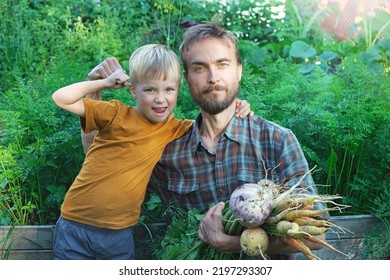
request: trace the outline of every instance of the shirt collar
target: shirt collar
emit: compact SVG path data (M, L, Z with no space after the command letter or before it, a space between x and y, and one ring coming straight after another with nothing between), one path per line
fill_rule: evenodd
M234 115L228 125L224 133L224 135L233 141L234 141L240 144L242 140L243 131L243 127L244 126L240 125L240 122L246 121L248 119L244 119L238 118L234 113Z

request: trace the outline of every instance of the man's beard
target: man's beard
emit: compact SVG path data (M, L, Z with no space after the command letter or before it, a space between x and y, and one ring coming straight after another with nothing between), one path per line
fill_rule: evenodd
M223 85L210 85L203 91L201 96L197 96L195 97L192 95L195 102L199 105L202 110L211 115L215 115L220 113L229 107L235 100L238 94L238 85L234 90L230 91L228 87ZM216 98L210 98L210 95L217 94L212 91L226 91L226 96L224 100L220 101Z

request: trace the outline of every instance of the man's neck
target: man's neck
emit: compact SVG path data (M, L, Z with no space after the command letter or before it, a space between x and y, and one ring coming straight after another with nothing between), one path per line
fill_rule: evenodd
M236 103L234 101L232 105L222 112L216 115L211 115L201 110L202 117L202 121L199 128L201 137L203 142L210 151L215 152L216 144L222 134L226 128L232 117L234 116L236 107Z

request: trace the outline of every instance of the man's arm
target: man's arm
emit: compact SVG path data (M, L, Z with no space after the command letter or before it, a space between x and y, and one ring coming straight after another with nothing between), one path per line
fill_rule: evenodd
M93 69L91 71L87 76L87 80L91 81L95 80L104 79L108 77L118 69L123 69L118 61L115 57L111 57L106 59L98 65ZM85 155L88 151L90 146L93 142L93 140L96 134L96 130L89 133L85 133L81 128L81 137L83 148ZM102 100L100 91L96 91L86 95L86 97L90 98L94 100Z

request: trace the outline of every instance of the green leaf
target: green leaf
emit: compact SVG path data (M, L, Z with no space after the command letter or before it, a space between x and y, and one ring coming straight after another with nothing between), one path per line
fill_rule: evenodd
M259 47L257 43L250 41L248 41L242 40L239 47L240 49L241 56L247 60L247 62L257 67L258 67L265 61L266 57L266 52L263 48Z
M340 56L336 53L332 51L327 51L318 56L318 59L321 61L330 61L335 59L339 57Z
M302 58L309 58L314 56L315 54L316 56L316 51L314 48L302 41L296 41L292 43L291 48L289 52L289 54L291 57Z
M390 37L386 37L382 39L378 42L378 44L377 45L383 49L384 50L385 50L387 55L390 56Z
M299 69L299 73L303 74L307 74L313 71L315 67L315 64L304 64L302 65L301 65Z

